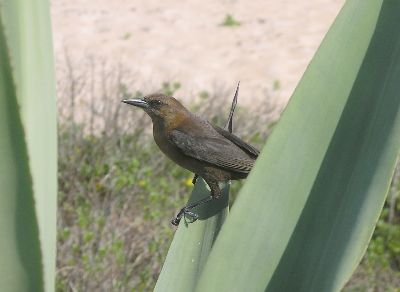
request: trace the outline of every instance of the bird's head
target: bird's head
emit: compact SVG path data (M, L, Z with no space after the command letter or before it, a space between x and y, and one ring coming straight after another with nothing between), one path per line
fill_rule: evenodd
M165 123L174 123L186 116L188 112L184 106L178 101L173 97L162 94L152 94L141 98L125 99L121 101L127 104L133 105L141 108L152 118L153 122L157 122L162 121Z

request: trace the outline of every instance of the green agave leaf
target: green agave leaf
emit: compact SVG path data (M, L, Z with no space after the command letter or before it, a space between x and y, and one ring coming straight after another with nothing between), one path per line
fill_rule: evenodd
M229 184L221 184L222 196L218 201L213 201L197 207L193 211L200 216L198 221L189 224L182 219L177 231L172 242L166 259L156 285L155 290L164 292L171 291L193 291L196 285L216 237L228 213L229 191ZM209 191L203 179L199 178L197 181L190 198L188 204L192 203L209 196Z
M55 272L56 238L57 151L55 87L52 43L49 4L47 0L35 0L31 1L19 0L0 0L0 4L5 34L10 52L11 64L16 87L16 94L20 107L20 111L26 137L27 148L30 161L29 165L32 175L35 203L39 226L44 269L46 291L54 290Z
M400 21L400 2L393 0L382 1L372 0L349 0L345 5L321 45L304 75L279 123L268 142L240 194L213 247L197 287L197 291L338 291L348 279L364 253L383 204L389 186L400 144Z
M2 291L43 291L43 277L38 228L32 188L32 181L29 170L28 158L24 132L20 117L15 90L4 33L2 26L2 20L0 14L0 184L1 188L0 195L0 286Z

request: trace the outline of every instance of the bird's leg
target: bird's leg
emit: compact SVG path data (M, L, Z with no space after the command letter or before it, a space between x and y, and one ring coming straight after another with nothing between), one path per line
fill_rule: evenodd
M198 178L198 176L199 175L195 174L192 180L192 183L194 186Z
M207 181L206 181L210 188L210 196L214 199L219 199L221 195L221 191L219 187L219 185L217 181L211 181L213 182Z
M195 222L198 218L198 215L190 211L192 209L196 207L212 200L213 198L211 195L200 200L188 205L181 209L177 215L171 222L172 224L176 226L180 224L179 223L183 215L184 217L188 216L192 218L190 223L191 223Z
M171 220L172 225L178 226L182 216L186 218L186 216L187 216L191 217L191 221L188 223L192 223L194 222L198 219L198 215L193 212L191 212L191 209L208 202L212 200L220 198L221 192L219 187L218 182L208 182L206 181L209 186L211 191L210 196L204 198L200 200L188 205L181 209L175 218Z

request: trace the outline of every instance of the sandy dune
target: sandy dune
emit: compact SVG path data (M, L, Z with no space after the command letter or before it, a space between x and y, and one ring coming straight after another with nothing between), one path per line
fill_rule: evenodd
M233 91L237 81L242 81L241 98L244 103L251 103L252 98L262 98L267 90L271 90L275 81L280 88L273 96L282 104L286 103L323 37L343 4L345 0L307 0L287 1L257 0L249 1L239 0L201 1L189 0L185 1L169 0L160 1L116 0L52 0L51 7L53 26L54 48L57 59L57 71L65 66L63 55L66 49L73 60L90 55L97 56L122 63L129 67L137 76L136 85L138 89L148 82L158 85L165 81L179 81L183 86L177 93L177 97L192 96L203 90L212 91L214 86L222 86ZM228 13L240 22L240 26L230 27L220 25Z

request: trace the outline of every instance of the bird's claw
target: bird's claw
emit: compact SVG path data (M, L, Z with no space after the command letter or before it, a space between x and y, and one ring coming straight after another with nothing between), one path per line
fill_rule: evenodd
M192 212L186 207L185 207L181 209L175 218L171 220L171 224L175 225L173 226L178 226L182 217L186 218L185 219L188 223L192 223L196 221L199 217L198 215ZM186 219L189 218L189 220Z

